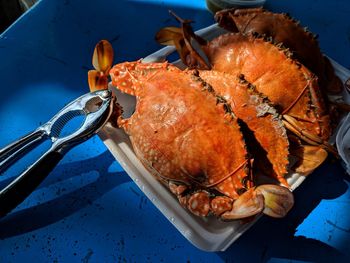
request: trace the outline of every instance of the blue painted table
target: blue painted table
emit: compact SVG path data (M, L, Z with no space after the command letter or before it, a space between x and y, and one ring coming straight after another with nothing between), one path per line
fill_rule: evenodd
M117 163L97 136L71 151L34 193L10 215L0 221L0 262L44 262L298 262L303 261L344 262L350 260L350 202L349 177L344 172L338 161L328 161L313 173L295 192L296 204L288 216L280 221L264 217L236 242L224 252L210 253L199 250L188 242L153 205L135 185ZM0 109L0 147L35 128L54 114L69 101L87 91L87 70L91 68L91 56L95 43L101 39L109 39L116 51L115 62L139 59L159 49L153 38L155 32L161 27L176 24L167 12L170 8L181 16L193 19L195 30L213 23L212 15L206 10L205 1L155 0L146 1L80 0L50 1L42 0L0 36L0 78L1 82ZM319 34L321 49L332 58L344 66L350 69L350 24L349 20L350 4L347 0L319 1L286 1L268 0L265 7L273 11L288 12L315 33ZM0 188L41 153L40 148L13 166L0 180Z

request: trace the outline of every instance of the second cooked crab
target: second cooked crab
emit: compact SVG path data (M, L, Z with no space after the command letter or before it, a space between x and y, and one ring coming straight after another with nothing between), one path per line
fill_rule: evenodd
M298 22L287 14L283 13L276 13L260 8L248 8L246 9L231 9L219 11L215 14L215 18L220 26L232 32L239 32L243 34L256 33L272 38L275 43L281 43L292 51L295 58L317 75L320 86L324 92L339 93L342 89L342 84L340 79L335 75L333 67L328 58L322 54L316 36L309 31Z
M267 97L275 106L282 117L287 129L309 145L319 145L322 150L326 149L336 155L336 150L327 142L331 133L330 118L317 82L317 77L298 61L292 59L290 51L258 35L253 34L229 33L221 35L209 41L203 39L194 33L190 25L191 21L182 19L176 16L177 20L181 23L181 28L172 27L164 28L157 33L156 38L159 43L167 45L175 45L184 64L191 68L218 71L234 75L244 74L245 78L255 86L257 90ZM192 44L197 41L197 45Z

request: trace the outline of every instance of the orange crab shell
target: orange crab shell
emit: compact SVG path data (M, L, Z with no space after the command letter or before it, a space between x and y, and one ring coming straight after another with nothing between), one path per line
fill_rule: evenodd
M303 129L309 133L317 135L324 140L328 140L330 133L330 128L329 115L327 114L325 105L318 86L317 79L308 69L288 56L288 52L274 45L262 38L251 35L243 35L239 33L228 33L220 36L210 42L203 48L214 70L235 75L242 73L248 81L254 85L258 91L267 96L272 103L276 106L280 113L292 116L302 124Z
M176 195L180 203L195 215L207 216L210 212L225 220L239 219L254 216L262 212L273 217L284 217L292 207L294 202L293 195L287 188L274 185L261 185L253 188L252 160L248 161L246 148L235 117L229 103L215 93L212 87L205 82L196 74L188 74L167 63L158 63L142 64L138 61L121 63L115 66L111 72L112 82L124 92L137 96L138 105L144 105L144 110L136 105L136 112L128 119L122 119L122 108L117 103L111 121L114 127L122 126L130 136L135 152L139 159L151 173L168 186L170 191ZM101 41L95 46L94 59L94 72L89 74L90 90L108 87L97 86L99 79L98 75L105 77L107 72L102 70L111 67L111 52L104 52L106 46L112 46L106 41ZM175 135L171 143L183 151L187 145L191 150L184 153L183 158L170 159L168 154L172 155L176 150L165 147L162 139L157 146L157 139L162 138L168 141L166 134ZM150 90L163 95L159 101L153 101L154 95ZM166 176L173 174L174 181L169 179L158 172L163 167ZM163 135L157 138L158 131L153 124L158 125ZM184 133L175 134L183 129L182 124L189 129ZM218 158L209 155L216 152L222 156ZM199 113L203 118L188 118ZM147 129L142 130L143 120L151 122L143 126ZM197 153L202 154L202 158L198 158ZM198 96L192 96L196 90ZM187 144L178 144L181 140ZM104 59L105 54L110 57ZM207 108L207 113L202 109ZM157 171L157 163L160 165ZM200 131L201 126L205 129ZM199 106L202 102L204 106Z
M118 123L130 137L135 152L138 157L152 173L162 180L173 182L182 185L186 185L186 189L194 192L189 202L193 199L196 192L204 190L209 192L218 191L222 194L232 199L238 198L239 194L249 186L249 177L246 147L237 121L217 99L210 87L195 75L183 72L171 64L165 63L155 63L143 64L139 62L126 62L114 66L110 72L112 83L122 91L137 96L137 102L134 114L128 119L119 119ZM177 192L177 188L173 186L172 191Z
M334 70L329 60L322 54L317 40L315 36L304 28L295 20L288 15L283 13L274 13L261 8L250 8L246 9L231 9L219 11L215 14L215 18L220 26L230 31L244 33L242 34L256 33L270 37L277 43L281 43L292 51L294 56L304 65L319 77L320 82L320 86L329 92L340 92L342 89L342 84L339 78L334 74Z
M262 154L255 150L257 145L252 146L253 153L260 165L263 161L266 168L267 162L271 163L273 169L265 169L270 176L275 176L284 186L289 186L284 177L287 173L289 160L289 143L283 123L276 111L269 103L268 99L264 97L255 90L255 87L245 80L243 75L236 76L213 70L199 70L199 75L214 88L216 92L225 98L230 105L237 118L243 121L254 134L255 138L260 145L267 156L267 161Z

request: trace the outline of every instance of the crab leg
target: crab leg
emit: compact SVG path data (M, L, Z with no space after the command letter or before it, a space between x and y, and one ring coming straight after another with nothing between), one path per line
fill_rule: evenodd
M242 198L237 194L233 188L234 185L240 184L239 188L243 186L240 181L235 177L231 175L229 178L225 179L225 181L218 184L218 190L229 196L214 196L207 191L204 190L196 191L192 193L188 193L189 187L183 184L178 184L175 182L170 181L168 185L171 192L176 195L181 205L186 208L194 214L203 217L207 216L211 213L223 219L239 219L249 217L259 213L264 209L263 200L260 196L245 194ZM233 199L239 199L240 201L236 203ZM223 213L228 213L226 216L222 217ZM164 179L161 182L166 183Z
M164 28L157 32L155 38L157 42L163 45L168 45L175 46L179 54L182 61L190 68L211 69L211 66L209 61L202 49L207 43L207 41L194 33L191 26L192 20L183 19L178 16L173 12L170 12L181 25L181 28L175 27L168 27Z
M194 214L203 217L207 216L211 213L219 217L224 220L244 219L263 213L272 217L280 218L285 216L294 204L294 199L293 195L289 189L285 187L276 185L261 185L257 187L252 187L245 191L235 198L227 196L215 196L204 190L197 191L193 193L186 194L186 191L190 189L185 185L174 182L169 182L169 188L177 197L181 205L186 208ZM221 183L221 188L229 191L232 184L231 178Z
M225 220L229 220L245 218L250 217L256 215L260 213L264 210L264 196L258 192L253 188L251 188L240 196L238 199L233 202L231 210L223 213L220 217Z
M299 137L299 138L312 145L321 146L336 156L338 156L337 150L331 145L318 136L314 134L312 134L308 132L301 127L300 127L299 123L296 119L289 115L283 115L284 120L283 121L284 124L288 130L292 132Z
M305 176L309 174L317 168L327 157L328 153L325 149L318 146L306 145L297 144L296 146L292 146L290 151L292 156L296 159L296 162L291 169L296 172L305 175Z
M252 188L244 193L235 200L229 197L225 196L217 196L213 197L210 193L204 190L198 191L184 196L180 195L177 196L179 201L181 205L185 207L194 214L198 216L205 217L211 213L219 217L224 220L242 219L253 216L260 213L264 210L264 196L257 192Z

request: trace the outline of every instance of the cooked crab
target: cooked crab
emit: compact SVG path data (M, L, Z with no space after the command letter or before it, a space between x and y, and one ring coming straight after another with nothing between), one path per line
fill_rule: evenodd
M320 85L326 92L336 93L342 91L342 81L335 75L334 70L328 58L322 54L317 40L316 36L300 25L300 23L286 14L282 13L276 13L260 8L248 8L246 9L231 9L219 11L215 14L215 18L220 26L230 31L244 33L242 34L256 33L272 38L275 43L281 43L292 51L295 58L318 76Z
M123 128L130 137L135 153L147 169L176 195L180 203L195 215L202 216L213 214L225 220L249 217L262 212L277 217L284 216L293 205L293 197L290 191L285 187L274 185L268 185L254 186L253 174L250 170L252 162L249 158L241 131L236 119L225 99L217 95L212 87L192 72L184 72L169 63L154 63L144 64L139 61L121 63L116 65L109 71L113 85L123 92L136 96L137 102L134 114L129 119L123 119L119 110L115 116L119 127ZM91 73L89 82L95 90L99 73ZM97 76L91 79L91 75Z
M267 98L262 96L256 91L254 86L249 83L245 80L243 75L237 77L219 72L211 71L199 71L200 77L213 86L217 93L227 101L235 115L246 123L249 129L253 131L259 145L254 144L251 148L257 160L256 164L268 175L276 178L279 182L288 187L289 186L284 177L287 173L287 167L289 163L289 145L284 126L280 117L269 103ZM89 72L89 78L90 86L102 87L106 86L106 78L112 62L113 54L112 48L107 41L101 41L97 46L94 52L93 60L93 64L96 69ZM250 145L254 140L249 141Z
M319 145L335 154L334 148L327 142L330 135L330 125L329 116L319 89L316 76L300 63L292 59L289 51L259 36L253 34L245 35L238 33L232 33L224 34L210 41L205 40L194 34L188 20L177 18L182 24L182 28L165 28L158 32L156 38L159 43L176 46L182 60L188 67L195 68L210 69L235 75L244 74L245 78L255 86L258 91L267 96L283 116L283 121L289 131L294 133L307 143L313 145ZM200 49L193 47L193 41L200 45Z
M197 215L204 216L212 213L224 219L232 219L248 217L261 212L264 208L264 196L261 189L268 189L268 186L253 188L253 179L249 169L249 161L244 141L237 122L226 102L216 96L215 91L199 77L190 73L186 73L167 63L159 63L143 64L139 62L126 62L114 66L110 72L112 83L122 91L137 97L137 104L134 114L128 119L123 119L119 116L118 124L129 135L136 154L144 165L159 179L164 182L178 198L181 204ZM283 187L271 186L272 192L276 189L285 196L290 194L289 190ZM291 204L287 202L283 213L290 209Z
M270 104L267 98L258 93L253 85L246 81L243 75L235 76L217 71L199 70L198 73L201 78L212 86L216 92L225 99L238 119L245 123L247 127L253 132L254 138L248 139L248 144L251 144L255 138L258 144L254 144L250 149L258 165L267 175L276 177L283 185L289 186L284 177L287 173L289 160L289 144L286 131L280 117L275 110ZM248 137L247 131L244 137ZM268 167L271 162L272 168Z

